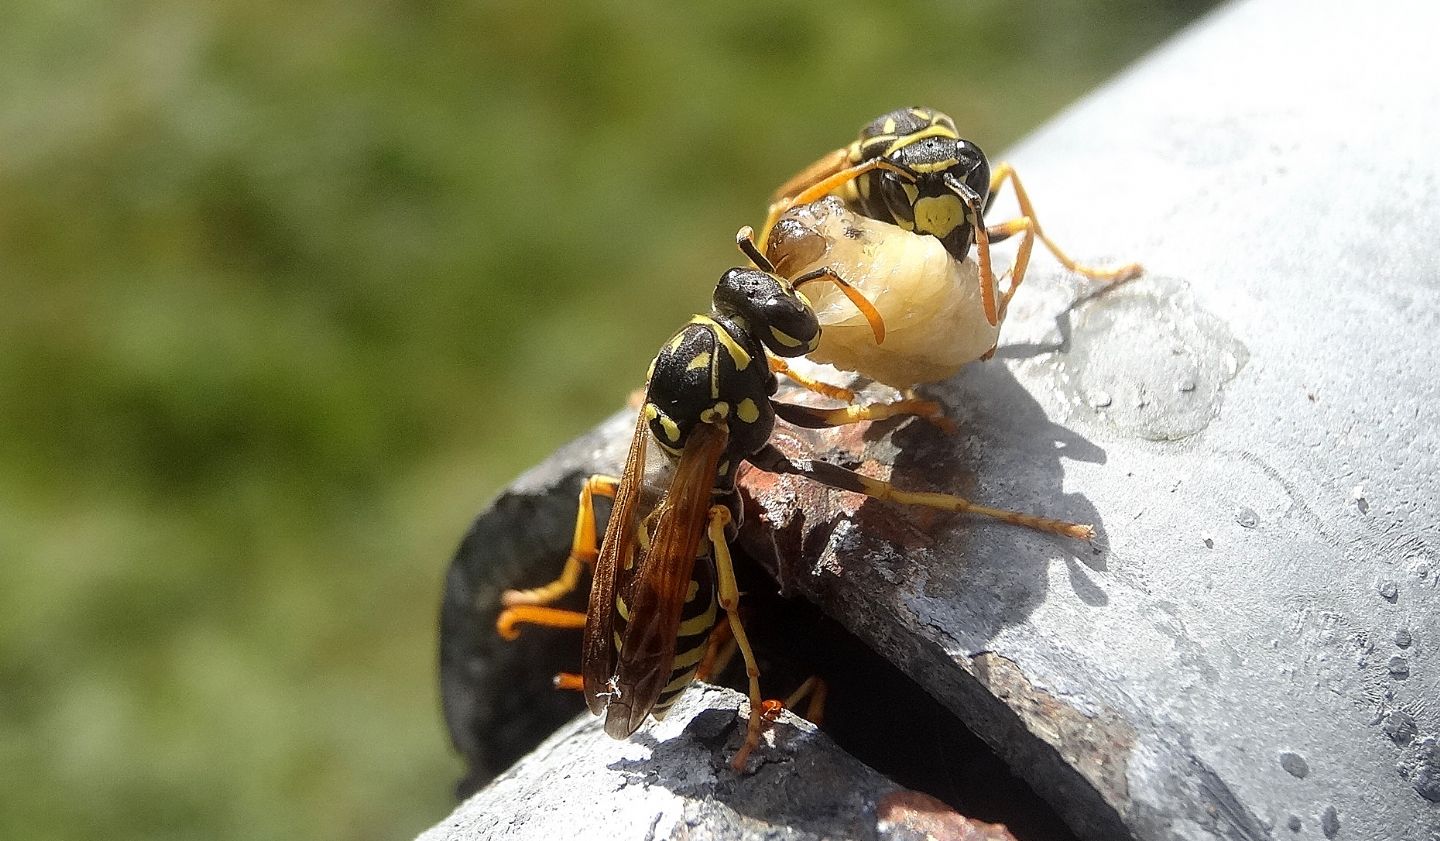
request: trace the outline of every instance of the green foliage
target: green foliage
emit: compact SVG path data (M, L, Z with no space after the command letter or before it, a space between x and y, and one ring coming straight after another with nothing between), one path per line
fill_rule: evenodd
M799 166L847 140L865 119L902 104L936 105L991 151L1118 69L1208 3L1101 0L1027 4L993 2L665 3L244 2L10 2L0 30L0 467L0 836L8 838L400 838L442 817L458 767L444 740L434 688L434 623L444 565L471 515L504 481L617 406L640 381L648 356L734 262L733 231L760 220L767 193Z

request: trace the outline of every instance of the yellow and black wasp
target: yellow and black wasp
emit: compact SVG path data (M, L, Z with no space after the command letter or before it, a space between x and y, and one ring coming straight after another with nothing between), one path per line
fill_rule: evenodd
M820 158L781 186L774 194L761 240L765 245L776 222L787 210L835 193L862 216L894 224L905 230L936 237L955 260L964 262L975 248L983 314L990 327L998 327L1015 292L1023 281L1035 240L1039 239L1063 266L1093 280L1120 281L1137 276L1143 269L1132 263L1106 269L1076 263L1043 230L1025 188L1011 165L1003 162L993 169L981 148L960 136L951 117L931 108L910 107L885 113L862 128L857 140ZM990 245L1018 234L1022 236L1010 274L1010 284L1003 294L998 293L992 267ZM987 227L983 220L1000 188L1007 180L1012 186L1021 214L1016 218ZM784 271L786 262L776 259Z
M909 413L912 401L824 410L776 401L777 380L768 363L773 357L798 357L815 349L821 328L802 286L820 280L836 284L870 320L875 341L883 341L884 323L865 298L831 270L819 268L789 280L777 274L744 227L736 240L754 267L727 269L714 291L710 313L696 316L669 340L654 359L623 472L618 477L592 476L582 487L572 548L560 579L537 589L506 591L497 628L512 639L520 623L584 628L580 676L562 676L564 684L581 690L592 713L605 716L605 732L619 739L632 734L649 714L660 718L696 675L722 610L746 666L751 710L745 742L733 761L738 771L757 743L771 703L762 700L757 665L738 612L739 593L729 547L742 513L735 477L743 460L767 471L805 476L826 485L882 499L982 515L1075 538L1089 539L1091 527L984 507L949 494L904 492L887 483L825 462L792 460L769 443L776 417L812 429ZM547 606L576 587L586 565L594 565L588 607L584 615ZM594 497L613 497L610 519L598 544ZM663 455L661 472L647 468L651 443Z

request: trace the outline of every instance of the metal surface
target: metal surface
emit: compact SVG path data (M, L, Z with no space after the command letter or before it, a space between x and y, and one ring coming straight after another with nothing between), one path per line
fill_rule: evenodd
M918 423L811 440L912 485L955 489L983 501L1097 524L1099 550L963 518L940 519L761 476L749 480L765 518L746 533L751 550L778 555L787 586L805 592L940 697L1011 760L1084 836L1113 838L1119 824L1138 838L1430 838L1440 831L1440 589L1436 343L1440 321L1440 69L1431 44L1438 7L1418 1L1360 8L1348 3L1257 0L1225 9L1047 126L1010 153L1049 231L1079 258L1140 259L1147 276L1102 296L1040 254L1006 324L998 362L976 365L931 392L953 408L962 431L949 439Z
M685 693L662 723L649 722L630 740L618 741L605 736L599 719L584 713L422 836L419 841L479 841L483 839L638 838L772 839L782 841L842 838L881 841L1016 841L1004 827L965 818L934 799L900 787L844 753L812 725L787 713L766 734L766 744L751 775L736 776L727 761L740 744L744 729L734 726L743 695L700 683Z

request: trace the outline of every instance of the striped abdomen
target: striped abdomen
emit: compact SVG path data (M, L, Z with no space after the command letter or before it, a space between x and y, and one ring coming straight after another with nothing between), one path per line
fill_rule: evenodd
M710 633L716 622L718 607L714 578L713 562L708 553L696 560L677 629L675 652L667 682L649 712L656 719L663 719L668 709L694 679L698 667L705 653ZM617 597L614 624L614 641L618 660L629 614L629 609L623 598Z

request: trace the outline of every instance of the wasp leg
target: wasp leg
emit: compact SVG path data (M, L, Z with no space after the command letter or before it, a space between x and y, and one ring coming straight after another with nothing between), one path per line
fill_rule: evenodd
M555 581L540 587L526 590L506 590L501 597L501 602L505 607L550 604L574 590L585 567L592 564L598 556L597 530L594 509L594 496L598 495L613 498L620 480L615 477L597 474L589 477L583 485L579 495L576 524L571 549L561 574Z
M872 158L857 164L840 170L820 179L792 196L784 197L772 202L767 213L767 217L759 238L759 244L762 251L766 250L769 234L781 215L792 207L810 203L826 196L867 173L880 169L893 172L912 182L915 177L914 173L907 169L883 158Z
M716 624L707 642L707 648L695 674L695 679L708 682L727 668L737 650L728 622Z
M802 192L811 185L844 169L850 161L850 148L842 147L825 155L792 177L775 191L771 197L772 203L782 202Z
M563 691L583 691L583 679L580 675L572 673L562 672L554 676L553 681L555 689Z
M564 629L580 629L585 626L586 616L585 612L560 609L534 605L516 605L502 610L496 621L496 630L502 638L512 641L520 636L516 626L522 624L531 624Z
M726 612L729 626L744 661L748 680L748 692L751 708L744 742L732 761L732 768L738 772L743 771L749 755L758 744L765 721L764 713L767 703L760 694L758 665L738 612L739 589L724 529L731 521L731 513L724 504L711 507L707 532L713 548L713 556L716 566L719 604Z
M947 432L954 432L954 423L944 416L944 407L934 401L912 398L899 400L865 405L850 405L832 409L828 409L771 401L777 416L794 425L809 428L825 428L904 415L918 416L929 421Z
M1085 541L1094 538L1093 526L1046 518L977 504L956 495L934 492L919 492L900 489L888 482L870 477L823 461L790 459L772 445L768 444L748 460L757 467L772 473L798 475L837 489L863 494L877 499L943 510L981 515L1015 525Z
M994 195L1001 185L1008 179L1016 196L1020 211L1020 218L994 226L990 230L991 235L1000 238L1020 232L1026 232L1020 248L1024 258L1017 256L1016 267L1009 290L1004 298L1007 304L1022 280L1031 245L1037 237L1063 266L1092 280L1108 282L1118 282L1137 277L1144 269L1141 265L1134 262L1114 267L1095 267L1081 264L1072 259L1044 232L1028 195L1013 166L1003 162L993 172L990 183L990 195Z
M819 725L823 724L823 718L825 702L828 695L828 683L817 675L813 675L808 678L789 696L784 700L784 708L794 710L800 702L808 697L809 701L804 717L814 724Z
M769 365L771 371L777 374L785 376L802 387L826 397L852 404L859 396L855 391L821 381L795 371L781 358L770 356Z

